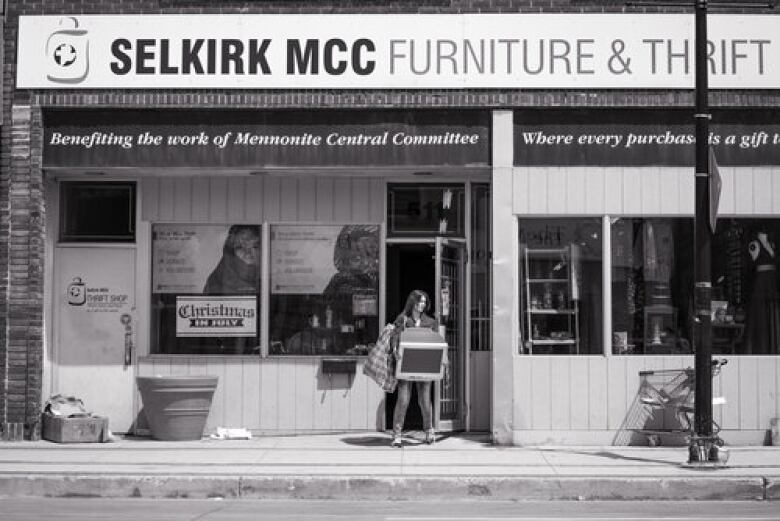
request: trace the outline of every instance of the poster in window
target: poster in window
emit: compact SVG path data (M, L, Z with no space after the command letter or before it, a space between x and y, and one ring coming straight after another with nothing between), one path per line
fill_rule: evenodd
M254 294L259 290L260 272L260 225L241 225L155 224L152 231L153 293L236 294Z
M272 227L271 238L271 294L304 294L351 295L362 290L376 290L378 285L379 249L379 227L375 225L302 226L298 225L280 225Z

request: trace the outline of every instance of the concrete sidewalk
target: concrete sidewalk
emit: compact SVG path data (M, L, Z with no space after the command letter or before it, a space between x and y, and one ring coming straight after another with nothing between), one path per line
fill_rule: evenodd
M514 500L710 500L747 500L780 499L780 447L731 447L728 467L715 470L699 470L682 467L688 456L686 447L495 447L484 436L447 436L431 447L421 443L421 434L410 434L403 449L389 448L389 435L376 432L342 434L260 437L244 441L204 440L185 442L164 442L143 438L120 438L111 443L62 445L48 442L0 442L0 496L77 497L296 498L319 499L464 499L468 498Z

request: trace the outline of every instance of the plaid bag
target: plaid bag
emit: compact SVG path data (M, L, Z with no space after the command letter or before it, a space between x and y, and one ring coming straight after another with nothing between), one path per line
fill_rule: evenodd
M381 331L376 343L369 351L367 360L363 367L363 372L377 383L384 392L391 393L396 389L397 383L395 376L395 359L392 347L395 327L389 324Z

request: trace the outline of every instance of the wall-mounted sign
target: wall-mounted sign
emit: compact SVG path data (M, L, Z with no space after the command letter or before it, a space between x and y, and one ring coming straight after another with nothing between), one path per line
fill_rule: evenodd
M530 166L647 166L652 165L693 166L695 162L695 132L693 112L681 110L570 110L539 110L516 111L514 115L514 164ZM715 111L710 126L709 142L720 165L780 165L780 112L741 109Z
M255 337L257 333L257 298L253 296L211 296L207 297L185 296L177 296L176 301L176 337Z
M48 167L221 167L254 168L334 166L486 166L490 163L489 129L491 116L485 111L290 111L126 110L119 111L91 110L72 111L52 110L44 114L44 164Z
M431 14L371 15L361 14L229 15L115 15L21 16L19 22L17 88L144 88L329 89L400 88L694 88L694 16L690 14L499 14ZM780 88L780 17L768 15L710 15L708 31L711 43L708 61L712 88Z

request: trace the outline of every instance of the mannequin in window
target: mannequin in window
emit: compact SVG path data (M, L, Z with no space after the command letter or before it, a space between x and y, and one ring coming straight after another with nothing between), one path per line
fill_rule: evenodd
M747 353L758 354L776 353L780 337L780 307L778 303L777 274L775 256L775 245L767 233L763 231L758 231L748 245L748 251L753 262L754 269L751 287L752 288L747 319L746 335Z

